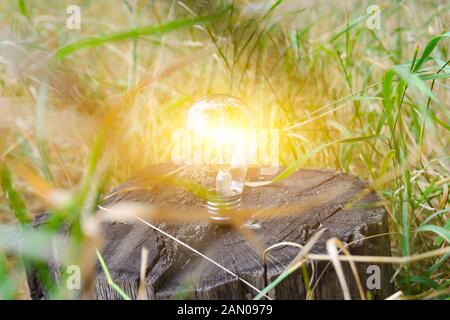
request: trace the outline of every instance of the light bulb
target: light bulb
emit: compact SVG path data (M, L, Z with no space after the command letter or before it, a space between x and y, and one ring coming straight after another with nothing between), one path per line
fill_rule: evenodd
M238 210L242 205L243 193L248 166L256 152L256 146L251 130L255 120L245 102L238 98L229 95L215 94L202 99L195 103L189 110L186 122L186 128L192 132L197 149L202 151L196 158L201 162L203 169L209 171L207 175L212 177L207 184L208 188L207 205L210 218L216 222L226 222L230 220L230 211Z

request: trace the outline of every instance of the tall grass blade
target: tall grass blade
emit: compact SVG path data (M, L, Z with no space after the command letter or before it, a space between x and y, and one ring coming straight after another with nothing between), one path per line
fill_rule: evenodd
M422 66L427 60L441 39L448 37L450 37L450 31L445 33L437 36L430 40L424 50L421 57L419 59L416 63L414 67L413 72L418 72Z
M349 138L339 140L329 143L318 146L315 147L302 156L297 160L290 165L281 173L274 179L273 178L272 183L279 182L288 177L299 169L303 163L310 159L323 150L334 145L339 144L352 143L383 138L379 135L368 135L370 136L365 136Z
M108 283L124 300L131 300L131 299L123 290L123 289L118 286L113 280L111 276L108 268L99 251L97 250L96 249L97 258L98 258Z
M423 232L427 231L432 232L436 234L442 238L444 240L449 243L450 243L450 230L448 229L447 229L450 225L450 224L447 223L446 228L441 227L434 225L425 225L418 228L418 231L422 231Z
M133 39L148 35L160 35L174 31L210 21L221 15L216 16L213 16L201 18L187 19L180 19L159 25L152 25L141 27L137 27L127 31L123 31L107 35L83 39L69 44L58 49L54 54L54 58L58 60L62 59L82 49L94 47L108 43Z
M21 196L16 190L13 185L11 173L9 169L5 164L1 169L1 179L3 191L9 207L14 214L18 221L22 224L26 224L30 219L28 212L26 208L25 203Z

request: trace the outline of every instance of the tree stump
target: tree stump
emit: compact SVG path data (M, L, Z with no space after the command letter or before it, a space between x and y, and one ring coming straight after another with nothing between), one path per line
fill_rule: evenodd
M386 213L377 196L368 185L355 177L331 171L317 170L300 170L280 182L254 188L247 187L244 193L244 209L252 213L245 224L234 228L211 224L205 219L194 219L179 223L167 221L150 221L153 225L200 252L257 288L262 289L279 276L296 256L300 249L292 246L282 246L268 252L266 259L262 260L262 250L280 242L291 242L304 245L313 234L325 228L324 233L312 249L312 253L326 253L326 240L334 236L343 241L353 255L388 256L390 251ZM119 221L103 223L104 243L102 255L114 281L132 298L136 298L140 281L142 247L146 247L149 252L145 273L146 297L150 299L252 299L257 293L254 289L221 268L160 232L153 229L141 221L124 223ZM133 201L156 205L173 206L179 213L186 209L186 215L195 210L205 210L201 201L191 193L173 185L154 183L152 172L170 172L174 168L170 166L152 167L120 186L105 198L103 205L108 206L123 201ZM330 261L307 261L306 270L309 275L314 299L343 299L343 294L336 273ZM375 299L384 299L392 293L393 288L390 282L392 271L390 264L378 264L381 279L379 288L367 287L367 278L372 275L367 268L370 264L356 263L363 288ZM306 299L307 291L302 270L297 270L267 294L274 299ZM100 265L96 266L95 291L98 299L120 299L119 294L108 284ZM352 299L359 299L358 288L348 262L342 262L343 269ZM29 277L30 290L39 290L38 280ZM40 296L35 291L33 297Z

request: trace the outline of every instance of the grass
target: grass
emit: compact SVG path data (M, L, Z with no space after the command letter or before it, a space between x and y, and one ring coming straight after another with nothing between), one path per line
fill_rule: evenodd
M217 1L79 1L82 14L81 31L65 29L67 1L6 0L0 3L0 132L0 150L3 193L0 197L0 222L6 226L19 225L26 231L29 219L36 213L51 210L54 214L41 232L44 239L65 224L70 226L73 244L69 259L89 270L95 261L100 240L95 232L96 204L103 193L149 164L170 160L172 130L183 127L187 110L198 98L214 93L228 93L241 97L252 107L258 127L281 129L280 161L287 168L278 179L282 179L297 169L310 167L331 168L356 175L370 182L381 197L388 214L392 254L397 257L414 257L438 250L440 254L399 264L395 279L396 288L411 298L449 298L449 252L439 251L448 247L450 238L449 207L450 162L449 17L450 7L446 1L380 1L382 28L370 30L366 25L370 1L273 1L269 2ZM0 243L0 297L9 299L28 298L23 288L23 271L27 262L15 258L17 252ZM71 295L62 286L52 291L55 298Z

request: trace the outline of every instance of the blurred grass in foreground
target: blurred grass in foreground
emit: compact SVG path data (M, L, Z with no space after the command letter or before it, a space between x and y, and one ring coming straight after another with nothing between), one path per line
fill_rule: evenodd
M229 93L243 98L256 110L258 127L282 129L280 160L292 170L301 167L329 167L357 175L373 183L382 198L389 215L393 256L407 256L449 246L450 236L448 187L450 182L449 34L450 6L446 1L381 1L381 30L366 27L368 1L331 2L327 1L113 1L78 1L82 15L82 31L65 29L66 8L72 1L7 1L0 2L0 148L3 195L0 204L0 220L6 227L22 225L10 232L28 232L45 243L64 223L72 230L70 259L90 270L101 242L90 223L101 194L148 164L170 160L172 130L183 127L187 109L197 98L214 93ZM405 294L419 298L434 293L438 297L449 297L438 293L449 288L449 253L439 257L402 265L395 277L396 284ZM28 262L14 257L18 250L0 242L0 298L24 298L23 271ZM32 233L26 225L34 213L47 211L50 206L54 215L41 233ZM67 297L64 288L52 288L52 297ZM46 258L31 256L30 260Z

